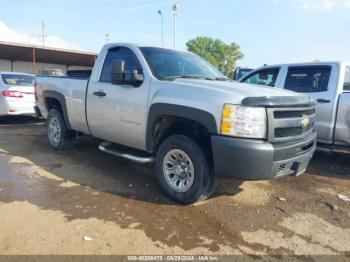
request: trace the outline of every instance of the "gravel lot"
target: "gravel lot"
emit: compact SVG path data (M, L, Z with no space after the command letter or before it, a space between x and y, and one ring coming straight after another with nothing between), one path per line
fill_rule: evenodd
M181 206L167 199L162 193L154 175L153 166L143 166L99 152L97 148L100 141L92 138L83 138L78 141L75 148L66 152L55 152L48 145L43 124L30 117L0 118L0 254L219 254L223 255L238 254L249 254L253 258L262 255L317 255L350 254L350 203L338 198L339 194L350 197L350 155L338 155L316 154L307 173L297 177L287 177L272 181L247 182L231 180L221 180L215 194L210 200L190 206Z

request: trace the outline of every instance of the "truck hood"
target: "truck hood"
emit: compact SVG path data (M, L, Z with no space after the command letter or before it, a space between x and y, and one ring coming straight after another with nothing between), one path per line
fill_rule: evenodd
M284 96L282 97L291 96L304 96L304 95L290 91L282 89L257 85L236 82L220 81L214 81L191 79L177 79L171 82L179 88L185 88L195 90L199 92L207 91L211 92L220 93L227 96L234 96L235 99L240 98L240 100L249 97L277 97Z
M235 82L202 80L192 79L177 79L173 81L155 81L152 85L152 91L150 94L150 104L171 104L194 108L207 112L214 116L217 127L220 127L223 107L226 104L230 104L250 106L277 107L283 107L310 106L312 101L311 98L302 94L284 90L283 89L260 86Z
M186 106L195 108L212 113L217 119L221 119L223 105L227 104L231 104L251 106L278 107L293 106L291 107L309 105L314 101L311 98L302 94L281 89L235 82L202 80L192 79L177 79L173 81L157 81L153 83L153 92L151 92L151 104L160 103L167 103Z

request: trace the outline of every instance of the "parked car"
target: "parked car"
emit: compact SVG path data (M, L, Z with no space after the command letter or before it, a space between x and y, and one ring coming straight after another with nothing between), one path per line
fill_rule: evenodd
M228 79L206 61L192 53L160 48L115 43L105 45L97 59L90 78L85 80L63 77L38 77L36 91L37 97L36 108L38 116L47 117L47 134L49 142L54 149L63 150L73 146L77 132L94 136L107 141L100 144L99 149L105 152L141 163L149 163L156 162L156 173L161 186L166 194L175 200L184 203L190 203L209 197L216 187L216 177L220 175L247 180L266 180L288 175L298 175L304 172L315 150L315 134L313 127L315 104L310 97L292 92L269 88L262 89L253 85L242 84Z
M35 103L34 92L34 88L35 76L29 74L8 72L0 72L0 116L9 115L35 115L34 107Z
M233 80L239 81L242 78L249 73L255 69L243 67L237 67L234 72L233 76Z
M317 113L315 126L317 133L318 144L319 148L333 151L346 150L350 149L350 63L338 62L319 62L315 63L303 63L293 64L271 65L262 67L255 70L241 80L240 82L282 88L305 94L313 97L317 102L316 111Z

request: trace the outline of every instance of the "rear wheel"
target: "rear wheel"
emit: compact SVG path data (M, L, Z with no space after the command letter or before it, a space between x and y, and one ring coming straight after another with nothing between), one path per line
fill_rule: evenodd
M187 137L182 135L175 135L166 139L160 146L157 153L157 161L156 166L158 179L161 186L164 191L169 197L178 202L188 204L207 198L212 193L215 179L213 177L206 158L202 150L194 141Z
M73 147L76 137L76 132L67 128L67 127L61 112L54 108L49 110L49 113L47 119L47 135L50 145L56 150L65 150L70 148Z

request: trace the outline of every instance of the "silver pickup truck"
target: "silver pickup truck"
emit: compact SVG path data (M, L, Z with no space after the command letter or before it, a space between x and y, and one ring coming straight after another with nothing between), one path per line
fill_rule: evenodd
M307 95L312 96L317 103L316 110L317 111L315 126L319 149L330 151L350 151L350 63L340 62L316 62L314 63L303 63L291 64L271 65L262 67L255 70L244 77L239 81L246 83L282 88Z
M315 103L310 97L292 92L270 88L261 88L231 81L200 57L192 53L160 48L115 43L105 45L101 51L89 79L61 77L38 77L36 87L36 109L37 115L47 119L47 134L50 145L57 150L63 150L72 146L78 134L87 134L106 140L98 146L102 151L141 163L156 162L156 173L162 188L167 195L178 202L190 203L209 197L214 191L216 184L216 177L221 175L244 180L265 180L290 175L298 175L304 172L314 152L316 135L313 128L315 113Z

